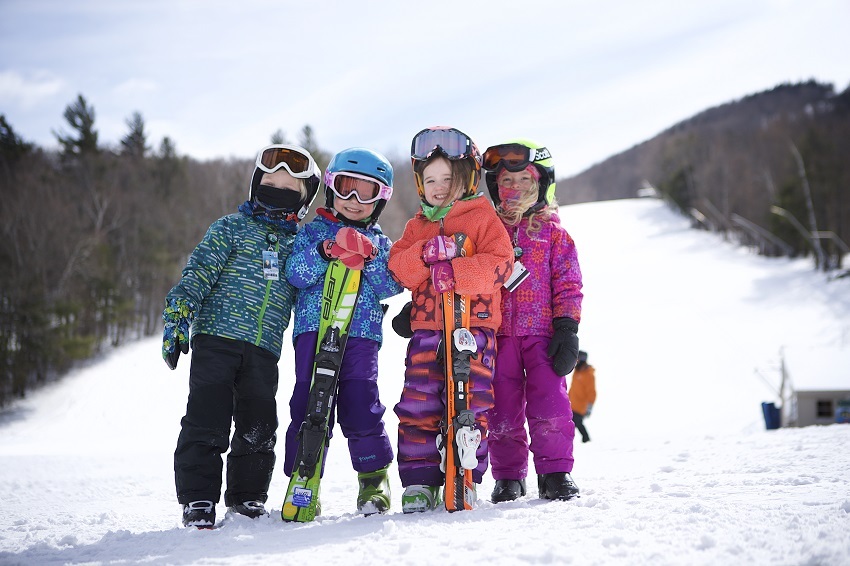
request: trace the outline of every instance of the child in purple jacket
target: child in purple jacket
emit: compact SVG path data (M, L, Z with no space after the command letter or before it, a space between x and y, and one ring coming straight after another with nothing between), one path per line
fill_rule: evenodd
M533 455L540 498L562 500L576 498L580 491L571 478L575 429L565 378L575 367L579 350L577 332L581 314L582 282L575 244L560 222L556 212L554 167L548 149L525 139L489 147L484 155L485 178L491 197L513 243L515 258L513 274L502 290L502 322L497 334L497 356L494 380L494 406L488 414L492 471L496 483L491 499L495 503L512 500L525 495L529 448ZM531 440L529 445L525 427L527 421Z

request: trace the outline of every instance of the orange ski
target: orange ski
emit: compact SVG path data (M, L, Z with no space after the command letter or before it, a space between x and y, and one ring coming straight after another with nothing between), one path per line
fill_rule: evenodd
M443 465L445 475L444 498L446 508L449 512L473 508L476 496L471 472L477 465L476 451L481 438L480 431L475 428L475 416L471 409L469 388L470 370L470 358L477 357L477 346L470 330L470 297L450 291L441 293L441 301L443 320L443 354L445 378L446 410L441 426L441 434L437 437L438 449L444 454ZM463 233L455 233L455 238L460 256L470 256L473 252L472 242Z

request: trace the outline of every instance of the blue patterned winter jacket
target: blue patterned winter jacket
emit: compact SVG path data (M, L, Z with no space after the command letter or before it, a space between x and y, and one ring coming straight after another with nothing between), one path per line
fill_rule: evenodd
M319 329L324 277L329 264L320 254L317 248L322 241L335 238L336 232L345 225L334 218L329 218L320 214L302 228L295 240L294 248L286 263L286 276L290 283L297 288L296 309L293 331L293 339L302 333ZM351 324L349 336L371 339L381 343L383 311L379 301L400 294L404 289L389 275L387 264L391 240L383 234L378 224L367 229L355 227L360 233L365 234L378 249L377 257L366 264L362 272L361 291Z
M167 294L166 302L185 298L198 306L192 325L191 335L206 334L248 342L265 349L280 357L284 331L289 325L295 290L285 279L283 267L294 243L295 224L284 225L262 220L266 217L253 217L245 202L239 212L222 217L213 223L190 256L179 283ZM279 269L278 280L264 279L263 252L270 249L278 251Z

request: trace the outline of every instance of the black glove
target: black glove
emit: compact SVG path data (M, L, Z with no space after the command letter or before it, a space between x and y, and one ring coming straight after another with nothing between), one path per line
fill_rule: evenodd
M400 313L393 318L392 323L393 330L400 336L408 339L413 336L413 332L411 328L411 322L412 302L408 302L401 310Z
M579 342L576 334L578 329L578 323L572 319L567 317L561 317L553 319L554 334L550 342L547 353L550 358L553 358L553 368L558 376L565 376L573 370L577 362L579 349Z

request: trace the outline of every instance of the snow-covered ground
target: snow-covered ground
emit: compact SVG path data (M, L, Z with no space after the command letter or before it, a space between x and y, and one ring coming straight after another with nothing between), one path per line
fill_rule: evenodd
M188 357L171 373L161 359L158 337L131 344L0 413L0 564L518 564L850 564L850 424L765 431L759 403L777 400L764 378L778 386L780 350L796 387L850 389L850 278L827 283L806 260L766 260L697 230L654 200L628 200L563 207L562 220L578 244L586 295L580 338L597 370L598 401L587 425L593 441L576 445L574 477L583 492L580 500L544 503L533 488L522 500L496 505L487 500L494 481L488 475L479 492L479 507L471 512L404 515L398 510L401 485L393 468L394 508L389 514L364 518L353 514L357 483L339 430L332 444L322 493L323 515L311 524L285 524L278 518L287 479L279 469L273 478L268 505L273 516L256 520L224 518L225 508L219 504L220 529L206 531L180 528L173 483L172 456L187 395ZM394 439L397 421L391 409L401 393L405 344L385 324L387 335L380 359L382 398L388 409L385 420ZM285 427L293 356L289 348L281 362L280 420ZM389 315L396 314L406 298L392 299Z

